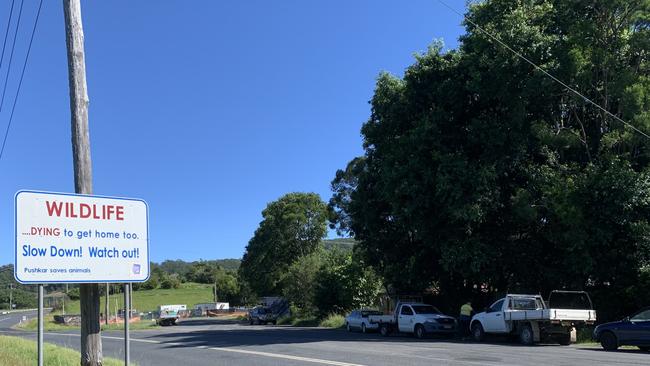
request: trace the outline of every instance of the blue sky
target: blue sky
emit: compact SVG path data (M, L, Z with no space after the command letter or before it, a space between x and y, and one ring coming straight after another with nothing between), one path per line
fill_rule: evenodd
M363 153L360 128L370 115L369 103L377 75L384 70L399 75L413 62L413 53L425 50L434 39L443 39L447 48L455 48L462 30L460 17L436 1L342 1L177 1L86 1L81 5L85 31L91 143L95 194L143 198L150 206L150 260L239 258L261 220L261 212L266 204L291 191L317 192L326 202L331 195L329 184L336 170ZM74 193L70 139L70 119L64 25L61 1L45 0L16 111L0 166L0 265L14 261L13 196L20 188ZM0 132L5 131L27 45L38 1L25 0L5 103L0 115ZM11 0L0 0L0 37L4 35ZM464 12L465 0L446 0L452 6ZM6 55L0 74L3 82L8 61Z

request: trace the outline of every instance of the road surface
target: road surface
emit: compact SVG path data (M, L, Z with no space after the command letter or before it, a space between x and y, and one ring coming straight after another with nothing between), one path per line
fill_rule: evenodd
M650 365L650 354L634 350L624 350L616 352L606 352L597 347L545 345L526 347L500 340L489 343L460 342L436 339L419 340L406 336L395 336L384 338L376 334L348 333L344 331L313 328L298 328L279 326L252 326L240 323L210 319L185 320L177 326L131 332L131 360L140 366L157 365L200 365L223 366L256 365L262 366L281 365L295 366L318 365L353 366L440 365L476 366L481 365L515 365L519 366L538 365L571 366ZM117 358L123 358L123 332L102 332L104 355ZM79 347L79 332L46 332L44 341L76 349ZM0 315L0 334L20 336L35 339L35 333L12 330L10 326L19 321L23 314ZM34 316L33 311L26 316Z

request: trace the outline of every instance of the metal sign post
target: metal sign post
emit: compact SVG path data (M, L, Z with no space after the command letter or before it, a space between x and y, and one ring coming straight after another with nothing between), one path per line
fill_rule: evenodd
M39 284L38 287L38 340L37 344L38 352L38 366L43 366L43 325L44 321L43 308L43 284Z
M125 366L129 366L130 360L130 343L129 326L131 306L130 305L130 284L125 282L124 287L124 299L125 309L124 322L125 320L124 329L125 334L124 337L125 359Z

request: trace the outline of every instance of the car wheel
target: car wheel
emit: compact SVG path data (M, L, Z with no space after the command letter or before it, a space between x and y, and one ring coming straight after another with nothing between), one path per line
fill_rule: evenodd
M534 344L534 334L531 326L529 325L525 325L520 328L519 335L519 337L521 344L529 346Z
M385 337L389 335L390 331L388 327L388 325L384 324L380 324L380 334Z
M646 352L650 352L650 346L638 346L638 348L642 351Z
M362 333L366 333L366 327L365 323L362 323L361 329Z
M352 332L350 331L352 330L350 324L346 322L346 329L348 332Z
M613 351L617 349L619 345L618 346L618 341L616 335L611 332L606 332L600 335L600 342L603 349L607 351Z
M423 339L426 335L425 329L424 328L421 324L417 324L414 330L415 336L419 339Z
M484 330L480 322L474 322L476 323L472 324L471 331L472 329L472 335L475 341L480 342L484 340L485 336Z

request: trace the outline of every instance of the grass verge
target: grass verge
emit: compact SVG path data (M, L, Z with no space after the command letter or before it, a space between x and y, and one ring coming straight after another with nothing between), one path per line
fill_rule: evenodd
M45 315L44 324L44 331L61 331L79 329L79 327L60 324L54 322L54 314ZM159 326L154 321L148 320L142 320L142 321L130 323L129 330L141 330L154 328ZM33 318L16 326L16 328L29 331L36 331L38 326L38 322L37 318ZM124 323L118 323L116 324L101 324L101 330L120 330L124 329Z
M299 327L314 327L318 326L320 322L318 318L314 316L289 316L278 319L277 324L282 325L289 325Z
M37 363L37 347L36 342L16 337L4 336L0 336L0 365L25 366L30 366ZM63 347L59 347L49 343L45 343L43 353L44 358L43 362L44 366L61 366L78 365L80 362L80 353ZM103 366L119 366L124 364L124 361L110 358L104 358Z

